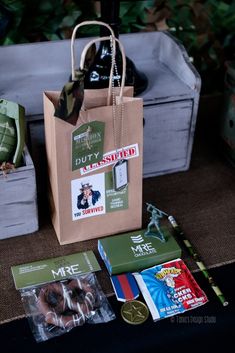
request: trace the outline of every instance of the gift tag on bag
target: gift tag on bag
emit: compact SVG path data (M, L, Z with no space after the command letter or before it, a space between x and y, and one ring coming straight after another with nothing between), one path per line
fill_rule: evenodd
M103 157L104 133L105 123L98 121L91 121L93 122L86 123L79 127L72 132L72 149L71 153L72 157L72 169L73 171L83 167L87 165L101 161Z

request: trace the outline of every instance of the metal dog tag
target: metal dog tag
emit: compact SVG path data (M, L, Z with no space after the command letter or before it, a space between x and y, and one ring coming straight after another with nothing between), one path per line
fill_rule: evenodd
M123 189L127 186L128 182L128 161L126 160L119 160L113 167L113 179L114 189L117 191L119 191Z

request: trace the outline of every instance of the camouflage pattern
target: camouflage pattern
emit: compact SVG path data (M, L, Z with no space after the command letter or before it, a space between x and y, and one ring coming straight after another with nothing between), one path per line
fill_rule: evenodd
M218 286L215 282L209 271L191 243L190 242L186 237L185 234L182 229L176 221L174 217L171 215L167 217L174 230L177 237L182 238L182 239L188 251L192 258L196 263L198 267L201 271L204 276L223 306L227 306L229 303L225 298L222 292Z
M85 76L92 63L93 63L96 52L95 43L88 49L85 61L84 70L78 69L80 70L75 70L75 81L70 80L68 83L66 83L61 92L59 99L58 104L55 108L55 116L63 120L68 122L75 126L79 116L80 109L81 109L84 97L84 82Z

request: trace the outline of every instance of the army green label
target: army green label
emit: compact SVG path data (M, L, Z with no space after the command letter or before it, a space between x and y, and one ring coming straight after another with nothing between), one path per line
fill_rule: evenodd
M120 210L128 209L128 185L123 189L119 191L116 191L113 187L113 177L112 172L107 172L106 174L105 172L105 177L106 197L106 212L110 212Z
M88 165L101 161L103 157L104 133L105 123L98 121L92 121L92 122L84 124L72 132L72 169L73 171Z
M94 254L93 251L87 251L73 254L61 257L53 258L15 266L11 267L12 274L14 279L16 289L21 289L41 284L60 280L77 275L85 273L92 272L100 270L100 267Z

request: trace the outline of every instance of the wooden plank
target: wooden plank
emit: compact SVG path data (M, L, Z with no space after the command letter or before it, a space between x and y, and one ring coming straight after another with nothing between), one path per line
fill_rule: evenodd
M144 140L144 154L143 158L144 162L144 177L148 177L152 176L165 174L171 172L188 169L191 151L191 147L192 140L190 134L191 126L192 100L183 100L174 102L154 105L146 107L144 111L145 122L144 133L146 137Z
M37 199L36 189L35 172L32 160L26 147L24 153L24 158L26 165L15 170L17 171L9 173L6 178L0 171L0 229L0 239L31 233L38 230L38 222Z
M17 102L25 107L27 115L41 114L43 112L42 101L42 92L45 90L60 90L68 79L71 72L70 45L70 40L8 46L0 48L0 67L5 69L0 81L0 97ZM200 81L193 71L190 62L186 58L178 44L170 35L164 32L150 32L124 35L120 36L126 51L126 55L133 60L139 70L145 72L149 80L149 86L142 95L145 101L156 99L172 100L172 97L176 97L189 94L194 95L194 90L199 91ZM79 58L82 50L88 39L81 38L76 41L76 48L77 58ZM145 43L145 50L138 50L140 43Z

